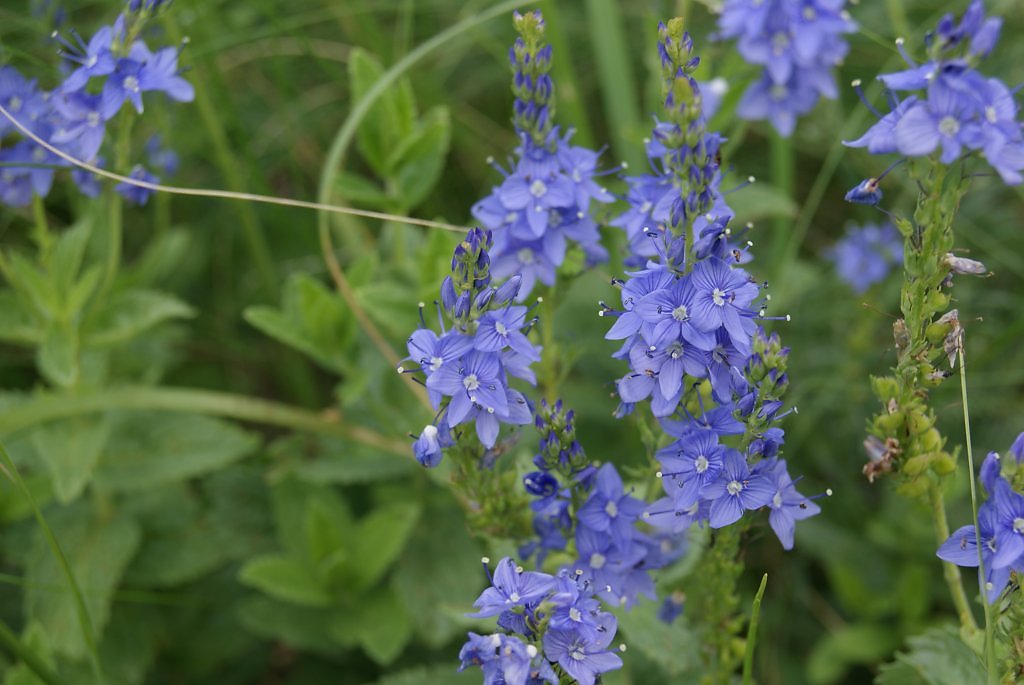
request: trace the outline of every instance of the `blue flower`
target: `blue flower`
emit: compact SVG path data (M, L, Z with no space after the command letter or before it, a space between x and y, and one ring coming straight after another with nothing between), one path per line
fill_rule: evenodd
M69 61L78 65L64 80L63 89L67 91L78 91L85 87L91 78L106 76L114 71L117 62L111 51L114 35L123 36L123 18L114 27L104 26L96 32L86 45L76 33L72 33L78 45L72 44L58 35L57 37L66 48L60 52Z
M785 460L767 460L758 463L758 471L765 474L774 486L775 492L768 505L771 510L769 521L771 527L786 550L792 549L794 543L795 523L820 513L820 507L797 491L794 482L788 473Z
M115 190L131 203L141 206L144 206L154 191L148 188L143 187L123 182L115 186ZM142 165L135 165L128 176L133 179L153 184L158 184L160 179L146 170Z
M599 675L622 667L622 659L608 647L615 634L615 618L610 614L602 614L606 624L603 631L594 637L577 630L563 630L553 629L546 632L543 641L545 657L556 662L580 685L594 685Z
M103 116L101 96L80 92L58 93L53 98L53 106L63 121L51 138L51 142L64 144L64 149L81 159L90 161L96 158L105 136L107 118Z
M516 607L527 607L537 604L555 588L555 578L545 573L522 571L511 558L505 557L496 564L492 579L492 587L486 588L474 603L478 611L467 616L478 618L495 616Z
M719 20L720 38L736 38L739 52L748 63L762 67L763 75L744 94L737 109L739 116L750 119L769 119L782 136L789 136L794 130L797 117L810 111L821 97L833 99L837 96L832 71L846 55L848 46L842 35L853 31L857 28L843 8L844 0L726 0Z
M710 512L709 523L712 528L719 528L736 522L745 511L757 509L769 504L776 492L771 482L760 474L750 470L744 456L736 450L729 450L724 457L723 467L718 479L705 488L705 498L712 500Z
M622 549L629 549L634 533L633 525L644 508L644 504L624 491L622 480L613 464L605 464L597 472L594 490L589 498L580 509L577 514L580 523L598 532L610 533L613 541Z
M719 443L716 435L712 433L701 433L688 440L678 440L657 452L657 458L661 466L660 474L665 492L672 498L674 510L686 510L695 504L709 485L717 480L723 468L727 448Z
M896 229L890 224L877 225L868 224L858 227L848 227L845 236L829 251L828 257L835 263L837 274L858 293L862 293L870 286L883 280L893 267L901 263L903 256L902 238Z

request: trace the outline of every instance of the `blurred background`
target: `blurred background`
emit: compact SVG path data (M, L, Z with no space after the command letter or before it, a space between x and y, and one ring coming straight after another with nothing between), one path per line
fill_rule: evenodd
M456 677L457 652L473 622L463 617L485 582L478 558L510 550L485 549L467 533L462 513L442 482L402 454L407 434L430 420L330 286L311 211L158 195L147 208L130 210L125 222L125 279L146 282L191 304L195 318L157 327L110 353L87 356L80 390L117 395L119 387L184 387L259 398L319 412L382 437L389 447L266 427L257 413L242 423L191 413L188 407L142 413L123 406L73 420L38 409L43 387L30 349L0 346L0 434L40 501L78 576L94 619L108 684L429 684L479 682L479 672ZM926 510L862 476L864 424L876 409L867 376L885 373L894 358L891 329L898 312L898 274L858 294L840 279L826 255L850 224L883 223L883 212L843 202L845 192L890 162L843 146L875 120L846 84L901 66L892 39L904 35L913 55L942 12L964 10L960 2L890 0L849 6L860 27L839 77L840 95L801 119L782 164L766 123L737 123L731 110L755 71L719 41L708 2L550 0L529 5L543 10L554 54L559 124L577 129L575 142L604 148L603 165L643 169L642 141L658 111L657 21L683 14L702 58L700 78L724 77L731 88L711 125L727 135L725 188L759 180L728 198L740 221L754 222L752 274L770 282L774 312L793 319L775 326L791 349L789 403L800 410L786 419L785 455L807 494L832 489L821 515L798 526L795 551L784 553L762 517L746 544L742 606L748 606L763 572L769 573L757 659L759 683L853 684L872 683L878 666L929 626L954 621ZM140 145L156 131L181 160L173 184L314 199L321 181L325 154L357 100L385 70L440 32L496 3L401 0L178 0L148 35L157 44L189 39L180 59L197 91L194 104L149 107L137 130ZM486 159L506 160L514 146L507 52L514 36L509 13L454 35L406 71L394 91L414 113L415 151L393 154L392 110L378 105L328 192L334 203L468 225L470 207L502 178ZM964 325L975 451L1005 451L1024 426L1024 308L1024 196L995 177L978 176L956 222L957 244L994 273L988 278L959 277L954 295ZM613 380L622 375L596 301L618 297L608 280L621 272L623 236L604 228L614 261L575 280L559 306L555 335L574 360L561 394L577 414L577 435L592 458L630 467L647 463L634 423L614 420ZM432 301L457 235L380 221L334 218L336 246L359 301L395 350L417 325L417 301ZM88 681L87 647L59 572L22 496L5 480L0 486L0 615L76 683ZM51 88L59 81L53 31L91 33L114 18L120 2L7 0L0 9L0 59ZM654 622L648 606L623 627L628 667L606 678L607 684L687 681L669 629ZM1024 18L1014 0L991 1L987 8L1008 21L987 70L1013 85L1024 57ZM959 386L955 376L932 394L942 430L953 446L964 441ZM67 226L97 210L60 180L46 206L53 226ZM27 250L29 214L2 209L0 235L5 250ZM917 190L897 171L886 180L883 208L909 213ZM953 529L970 521L965 461L948 497ZM5 685L35 683L4 654ZM527 430L515 450L525 465L535 440ZM75 462L68 449L91 454L88 467ZM620 194L625 184L608 175L606 186ZM868 97L883 107L880 91L869 85Z

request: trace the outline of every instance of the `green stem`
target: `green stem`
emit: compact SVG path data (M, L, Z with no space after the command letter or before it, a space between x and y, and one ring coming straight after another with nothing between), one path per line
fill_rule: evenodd
M22 643L6 623L0 620L0 641L7 649L30 669L36 677L46 685L63 685L63 682L56 673L37 656L32 650Z
M978 513L978 506L969 413L969 407L963 345L962 340L957 352L960 369L960 381L965 433L965 444L968 462L973 521L975 528L977 553L979 562L978 575L980 595L984 610L985 622L984 648L987 668L987 680L989 685L999 685L998 665L995 650L994 627L994 619L991 606L989 602L983 556L983 545L981 540Z
M542 366L543 370L541 382L544 395L549 403L555 402L558 398L560 369L558 365L558 347L555 334L555 327L557 303L557 282L553 286L546 288L541 305L541 309L543 317L540 323L540 327L542 342Z
M97 685L102 685L104 680L92 622L83 594L72 569L55 536L30 490L23 480L17 467L2 444L0 444L0 461L6 474L21 492L29 503L38 524L52 553L57 561L74 598L75 609L83 639L87 647L93 677Z
M154 410L199 413L287 428L294 430L355 441L378 448L384 452L405 457L409 456L408 445L403 441L395 440L358 426L345 425L336 418L266 400L226 393L202 390L129 386L71 395L45 395L0 413L0 434L7 436L34 426L59 419L111 410Z
M33 194L32 205L34 228L33 238L37 245L40 255L40 261L45 263L48 258L52 245L52 238L49 229L45 206L43 198L36 194Z
M777 132L773 130L770 140L770 153L772 173L772 181L782 196L789 200L794 200L795 184L795 155L792 143ZM777 217L772 221L773 233L770 243L769 253L772 257L768 264L777 264L781 258L786 246L792 230L792 221L787 217Z
M108 293L116 279L120 266L123 236L123 199L114 186L108 186L107 190L108 202L107 233L107 254L106 267L99 291L101 297ZM134 119L131 112L123 111L116 126L117 130L113 171L117 173L126 173L130 155L131 130Z
M760 585L753 602L745 650L743 669L743 685L753 685L753 659L755 650L757 630L761 605L769 574L765 573L762 578Z

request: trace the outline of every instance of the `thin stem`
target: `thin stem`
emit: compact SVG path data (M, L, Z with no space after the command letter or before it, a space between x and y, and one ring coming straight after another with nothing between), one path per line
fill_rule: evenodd
M129 386L72 395L46 395L7 410L0 415L0 434L7 436L28 428L54 420L110 410L155 410L199 413L287 428L299 431L356 441L379 449L387 453L408 457L410 452L405 442L389 438L366 428L343 424L336 414L313 412L266 400L219 392L178 388L136 387Z
M123 234L123 199L114 187L108 187L107 246L107 260L100 291L101 296L108 293L114 282L120 268ZM128 164L130 153L130 140L133 117L131 112L123 111L117 124L115 150L114 171L124 172Z
M560 372L558 365L558 352L555 331L557 300L557 282L546 290L541 305L541 310L543 317L540 323L540 327L542 342L542 365L544 370L541 381L544 394L549 403L555 402L558 398L560 380L559 376Z
M979 629L970 607L970 603L963 587L960 570L955 564L943 561L943 574L960 621L962 627L971 634L976 633ZM939 484L932 482L929 488L929 502L931 506L932 518L937 540L940 545L948 540L950 533L943 495Z
M83 639L86 645L93 677L97 685L102 685L104 680L92 622L81 588L65 555L31 491L24 482L17 467L2 444L0 444L0 463L2 463L4 472L21 492L29 503L38 524L51 551L58 563L74 598L75 609Z
M743 685L753 685L753 660L756 644L757 629L759 621L760 610L769 574L765 573L762 578L760 585L753 602L751 616L746 643L743 667Z
M34 225L34 230L33 237L38 247L42 262L46 261L52 247L52 237L49 230L49 226L44 201L42 197L33 193L32 206Z
M26 645L22 643L6 623L0 620L0 642L30 670L40 680L46 685L63 685L63 682L55 672L46 664Z
M979 564L978 570L979 588L985 616L985 636L984 645L987 669L987 680L990 685L998 685L999 679L994 640L994 620L991 606L988 600L988 595L978 514L978 505L969 414L964 349L962 341L958 348L962 402L965 433L965 444L969 468L969 476L973 518Z
M777 132L773 130L770 140L770 152L773 184L778 188L782 196L789 200L794 200L795 184L795 156L792 143ZM770 252L772 256L770 263L777 264L787 243L792 227L792 221L786 217L777 217L772 222L773 230Z

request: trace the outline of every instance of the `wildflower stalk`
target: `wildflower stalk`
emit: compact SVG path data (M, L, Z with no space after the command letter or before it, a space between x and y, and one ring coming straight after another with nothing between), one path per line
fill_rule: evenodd
M762 578L759 588L755 596L752 606L751 616L746 645L743 670L743 685L753 685L753 658L756 642L756 633L759 622L760 609L769 574L765 573Z
M49 226L46 214L44 200L39 194L33 194L32 201L32 207L34 226L33 239L36 243L41 257L41 261L45 262L49 254L52 247L52 237L49 230Z
M987 602L986 575L979 522L977 488L976 484L970 424L969 407L963 345L962 340L957 349L960 372L960 379L965 435L965 444L968 462L973 521L975 532L979 565L978 570L979 590L985 615L984 648L988 685L998 685L999 679L994 636L994 620L991 603ZM958 586L962 593L962 587L958 580Z
M107 191L108 198L107 233L107 257L103 279L99 290L101 297L107 294L115 281L120 266L123 236L123 199L114 186L108 186ZM132 113L126 110L120 114L116 127L114 170L120 173L127 173L131 147L131 134L134 117Z
M949 374L937 368L947 356L951 360L962 333L955 311L936 318L949 304L949 295L943 291L950 270L943 261L954 245L953 221L967 184L945 165L926 160L911 159L907 163L909 174L921 189L912 221L900 216L894 221L904 238L904 279L900 298L902 317L893 324L897 361L893 376L873 379L874 391L884 406L872 421L871 433L884 443L884 452L864 468L870 479L889 471L899 472L902 482L897 488L903 495L928 500L937 538L943 543L949 536L941 483L957 469L954 457L944 450L945 439L935 426L936 416L928 401L928 389L936 386ZM959 569L954 565L944 561L944 575L963 629L971 635L978 630L963 589Z
M0 642L30 670L38 680L47 685L63 685L63 680L34 652L26 645L22 643L6 623L0 620Z

